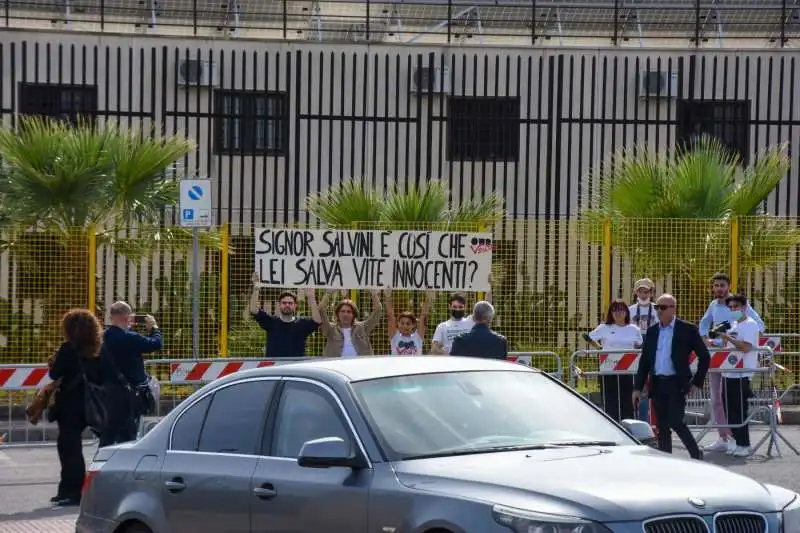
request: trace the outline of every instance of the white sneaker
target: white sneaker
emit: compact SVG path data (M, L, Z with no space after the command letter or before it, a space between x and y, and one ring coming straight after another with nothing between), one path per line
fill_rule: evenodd
M714 442L708 445L703 447L703 450L709 452L727 452L729 448L729 441L724 439L720 438Z
M751 451L749 447L743 446L737 446L736 448L731 455L735 457L748 457L751 455Z
M728 455L732 455L736 450L738 447L736 443L735 439L731 438L732 439L727 440L727 448L726 452Z

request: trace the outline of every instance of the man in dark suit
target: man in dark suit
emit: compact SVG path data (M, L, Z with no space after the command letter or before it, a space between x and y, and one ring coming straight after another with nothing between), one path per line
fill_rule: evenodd
M684 421L687 396L698 391L702 388L710 363L710 354L696 326L676 318L676 300L671 294L663 294L656 302L656 309L659 321L647 330L642 347L642 351L634 385L633 401L636 406L641 398L641 392L648 378L652 379L651 397L658 425L658 448L667 453L672 453L671 429L675 431L693 458L702 460L702 454L695 439ZM692 375L690 360L693 351L696 355L698 363L696 374Z
M506 359L508 352L508 343L505 337L493 331L490 327L494 314L494 307L487 301L481 301L476 303L473 309L473 320L475 324L471 330L455 338L449 355L489 358L496 359Z

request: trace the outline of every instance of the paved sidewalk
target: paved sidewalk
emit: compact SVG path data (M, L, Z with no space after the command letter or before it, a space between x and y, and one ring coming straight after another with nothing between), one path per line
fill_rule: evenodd
M11 521L5 522L0 522L0 533L74 533L75 529L75 518L71 517L69 518L59 518Z

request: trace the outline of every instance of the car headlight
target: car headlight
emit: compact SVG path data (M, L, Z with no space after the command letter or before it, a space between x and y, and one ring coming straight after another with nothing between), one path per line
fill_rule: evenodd
M782 520L782 533L800 533L800 497L794 497L796 498L783 509L781 518Z
M545 514L518 509L495 504L492 510L495 521L517 533L611 533L609 529L599 523L575 517Z

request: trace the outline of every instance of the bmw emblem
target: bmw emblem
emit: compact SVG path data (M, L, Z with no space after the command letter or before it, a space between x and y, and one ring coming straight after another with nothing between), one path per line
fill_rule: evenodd
M699 509L703 509L706 505L705 501L701 499L694 497L688 497L688 502L693 506Z
M728 363L732 365L736 364L738 361L737 355L731 354L728 357Z

